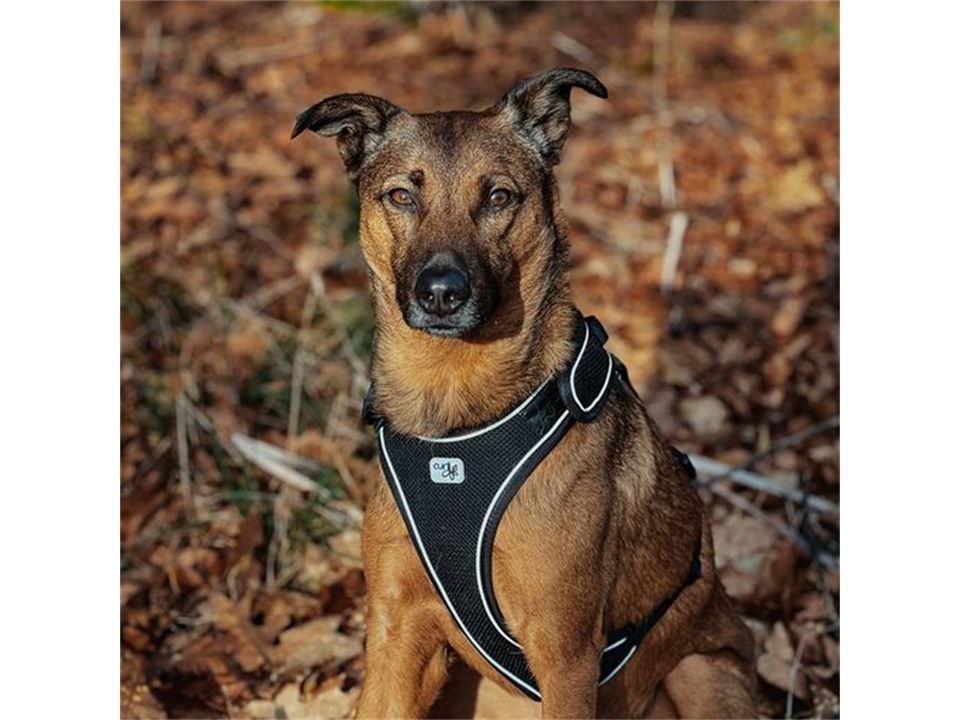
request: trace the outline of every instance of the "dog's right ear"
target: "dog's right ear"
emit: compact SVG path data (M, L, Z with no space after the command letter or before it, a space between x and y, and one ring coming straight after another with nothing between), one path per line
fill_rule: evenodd
M534 147L548 166L555 165L559 160L559 155L571 125L570 112L570 90L575 87L583 89L596 97L607 98L607 89L594 75L586 71L573 68L555 68L522 80L507 92L499 103L500 112L506 112L516 128Z
M382 98L364 94L343 94L327 98L301 112L296 119L291 139L308 129L325 136L337 136L338 148L348 175L355 180L365 161L382 142L389 122L396 116L407 111Z

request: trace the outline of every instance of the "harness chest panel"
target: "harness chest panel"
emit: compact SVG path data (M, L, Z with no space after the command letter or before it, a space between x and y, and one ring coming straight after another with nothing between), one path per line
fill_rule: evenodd
M384 474L419 555L441 599L466 638L489 663L532 699L540 700L540 692L519 643L508 630L494 594L492 579L492 549L501 517L523 483L576 421L591 422L601 413L611 389L615 358L602 348L607 336L595 318L579 321L574 347L579 349L567 370L554 380L545 383L508 415L485 427L449 437L423 438L400 435L382 421L378 427L380 459ZM611 634L603 654L599 677L601 684L613 677L636 650L642 635L640 626L630 625Z

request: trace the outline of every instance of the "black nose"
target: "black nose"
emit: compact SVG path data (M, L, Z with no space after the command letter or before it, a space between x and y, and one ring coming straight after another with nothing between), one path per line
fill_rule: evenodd
M432 315L445 316L452 314L469 299L471 292L469 280L465 271L451 264L429 265L421 271L415 284L414 292L417 302L424 311Z

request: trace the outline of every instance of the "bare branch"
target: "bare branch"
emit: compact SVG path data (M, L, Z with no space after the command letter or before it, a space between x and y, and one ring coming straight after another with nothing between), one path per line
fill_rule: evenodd
M290 400L290 406L287 431L288 442L292 440L298 433L299 420L303 383L305 372L305 355L303 341L303 335L313 321L317 303L317 288L315 283L311 283L303 306L299 330L297 334L297 345L294 355L291 379Z
M668 297L673 291L676 274L682 251L685 234L689 223L688 215L683 212L675 212L671 217L665 252L661 272L661 292Z
M701 484L711 489L718 478L728 479L739 485L785 498L819 512L834 515L839 514L839 505L815 495L809 495L795 488L791 488L776 480L699 455L693 454L688 456L698 472L712 477Z
M598 59L595 53L588 47L579 41L562 32L558 31L551 36L551 43L555 49L573 58L584 65L590 67L598 65Z
M727 502L755 518L770 525L780 534L790 540L800 549L817 563L830 569L839 569L839 558L824 552L815 552L808 541L795 530L776 518L763 511L755 505L722 485L710 486L709 491L727 501Z
M318 494L324 498L331 498L329 491L298 470L321 470L322 466L276 446L249 437L235 432L231 437L231 441L247 460L279 480L299 490Z

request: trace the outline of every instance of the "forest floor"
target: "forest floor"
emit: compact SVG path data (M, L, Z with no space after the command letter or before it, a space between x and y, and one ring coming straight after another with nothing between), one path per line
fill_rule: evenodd
M690 453L739 469L736 475L702 472L704 499L712 513L720 576L756 637L763 712L768 717L837 717L839 710L839 35L837 5L824 3L718 4L534 3L410 5L341 3L122 4L121 529L121 700L123 717L342 717L351 712L362 677L365 591L359 556L359 524L365 496L377 476L373 436L359 424L373 328L364 265L356 242L357 206L332 141L311 137L288 141L293 119L301 108L337 92L367 90L416 111L486 107L518 78L557 64L589 67L609 87L609 101L573 94L574 127L557 173L572 233L574 298L585 313L600 316L651 413L672 443Z

